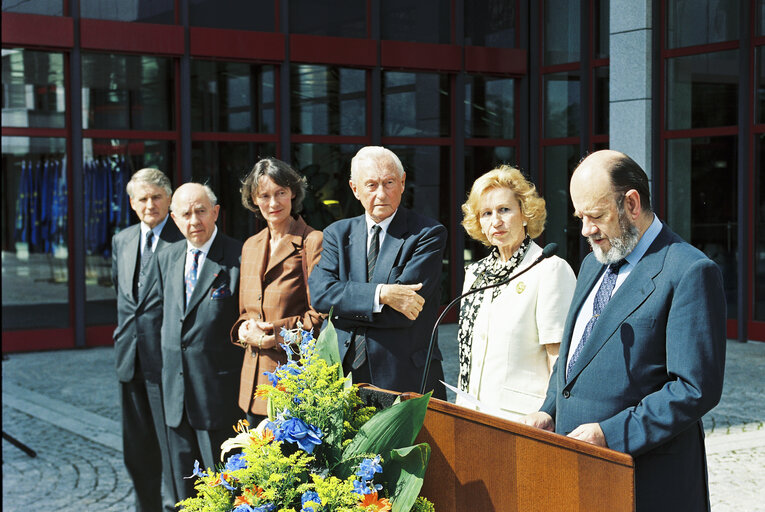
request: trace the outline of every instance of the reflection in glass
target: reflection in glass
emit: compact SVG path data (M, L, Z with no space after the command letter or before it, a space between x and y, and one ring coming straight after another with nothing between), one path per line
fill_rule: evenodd
M8 12L57 16L63 16L63 0L2 0L2 12Z
M17 49L2 49L2 82L3 86L2 119L2 126L40 128L65 128L65 106L64 61L63 54Z
M756 8L756 24L757 22L756 33L757 35L761 36L765 35L765 0L758 0Z
M449 75L432 73L392 72L383 72L383 136L411 136L440 137L449 136L450 98Z
M580 246L582 239L579 221L573 216L574 209L568 192L570 177L577 165L580 157L578 145L566 145L562 146L546 146L543 153L544 163L544 195L547 211L547 220L544 233L545 243L554 242L558 244L558 256L567 260L573 269L578 272L580 265Z
M275 0L189 0L189 20L191 26L270 32L275 31Z
M80 17L131 22L135 21L147 23L175 24L174 0L80 0Z
M275 147L272 143L260 144L245 142L204 142L198 141L192 143L192 180L209 184L218 198L220 209L217 225L228 235L243 241L264 227L254 214L242 206L240 190L241 182L259 159L275 155Z
M711 53L667 59L667 129L683 129L722 126L732 126L737 124L739 77L738 50Z
M385 0L381 15L381 27L382 39L416 42L447 44L451 42L451 2L447 0Z
M193 131L219 132L275 133L275 113L274 66L229 62L198 60L191 60L191 115Z
M86 320L88 325L116 324L115 293L111 278L111 239L114 234L139 221L130 206L126 188L127 183L134 172L146 167L156 168L164 172L172 182L175 171L175 144L170 141L120 140L114 139L83 139L83 169L85 226Z
M332 66L296 64L291 67L291 81L292 85L291 100L292 132L299 134L324 135L364 135L366 131L366 71L357 69L341 68Z
M594 33L594 57L597 59L609 58L610 50L610 0L595 0L594 5L595 25L597 29Z
M543 65L547 66L571 62L580 61L580 0L545 0L543 9L544 15L544 34Z
M359 215L364 213L363 207L354 196L349 185L351 159L362 146L349 144L292 144L292 162L295 169L306 177L309 186L304 203L304 220L315 229L323 229L334 221Z
M754 71L756 83L755 92L755 106L756 110L755 119L755 123L765 123L765 46L755 47L755 69Z
M594 69L593 92L593 126L594 134L601 135L608 135L609 131L609 66L602 66Z
M762 170L765 166L765 134L760 134L753 139L755 143L753 169L761 171L754 173L755 198L754 225L755 238L754 243L754 321L765 321L765 181Z
M514 48L516 44L516 2L512 0L486 0L479 2L468 1L464 3L465 21L464 34L465 46L497 47L502 48Z
M457 196L460 206L467 198L474 182L478 177L503 164L517 167L517 153L515 147L499 146L469 146L465 148L464 196ZM467 265L488 255L489 249L481 243L466 235L462 232L465 241L464 254L464 265Z
M485 77L474 75L467 75L465 82L465 136L469 138L514 138L514 79Z
M673 231L698 248L719 265L723 275L729 318L736 318L737 248L737 138L732 136L667 140L666 168L671 170L667 179L667 222Z
M668 0L666 4L667 34L667 48L675 48L734 40L739 39L739 11L741 2L726 0Z
M568 73L559 73L544 75L544 137L549 138L556 138L574 136L578 136L580 132L580 83L578 71Z
M62 138L35 138L2 136L2 319L3 329L57 328L69 326L69 276L68 201L66 140Z
M366 10L368 2L361 2L357 0L289 0L289 21L291 33L341 37L363 38L367 36Z

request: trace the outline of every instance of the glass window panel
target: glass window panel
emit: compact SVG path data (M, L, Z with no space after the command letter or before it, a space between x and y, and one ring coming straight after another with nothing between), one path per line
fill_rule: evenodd
M2 11L20 13L59 16L63 16L63 0L2 0Z
M514 48L516 44L516 0L486 0L478 2L468 1L464 3L465 20L464 35L466 46L477 46L507 48Z
M610 0L597 0L594 2L595 16L595 25L597 29L594 34L594 50L596 59L608 58L610 53Z
M292 160L294 168L307 178L309 188L304 201L304 218L308 224L316 229L323 229L336 220L353 217L364 213L363 207L354 196L349 185L351 159L362 146L350 144L320 144L304 143L302 144L292 144Z
M544 137L549 138L557 138L573 136L579 136L580 132L580 81L578 72L567 72L544 75Z
M451 42L451 2L447 0L385 0L381 5L381 29L382 39L430 43L439 43L446 44Z
M765 321L765 181L762 170L765 166L765 134L760 134L754 138L755 143L753 167L754 171L755 199L754 228L755 232L754 285L754 321Z
M192 143L192 177L193 181L209 184L218 198L220 209L217 225L228 235L243 241L264 227L263 223L256 218L255 214L244 208L241 202L240 188L242 179L249 173L256 162L261 158L275 155L275 145L270 143L261 144L242 142L204 142L198 141Z
M274 66L242 63L196 60L191 61L191 78L192 130L208 132L228 132L275 133L275 91L274 87L275 73Z
M163 171L172 182L175 171L175 144L169 141L120 140L114 139L83 139L83 176L85 224L86 321L88 325L116 324L116 297L111 278L111 239L114 234L139 221L131 208L126 190L126 185L133 173L145 167L156 168Z
M2 125L13 127L48 128L65 128L65 106L64 61L63 54L17 49L2 49L2 82L3 86L2 103Z
M515 147L509 146L467 146L465 150L464 168L465 184L464 194L458 195L463 204L467 199L473 184L477 178L502 164L517 166L517 152ZM464 265L467 265L488 255L489 251L486 246L468 236L462 228L457 228L459 234L461 230L465 237L464 257Z
M416 204L417 212L421 214L437 220L446 227L448 233L454 233L451 223L452 210L451 206L450 173L450 152L447 146L397 146L393 145L389 147L400 159L406 173L406 186L402 200L402 206L413 209ZM443 255L442 283L441 290L441 303L445 305L449 300L451 290L449 277L451 264L448 246Z
M189 15L190 25L203 27L271 32L276 31L275 18L275 8L276 2L272 0L189 0Z
M496 78L468 75L465 82L465 137L471 137L500 138L511 139L515 137L514 122L515 118L514 113L514 79L508 78Z
M22 329L57 328L69 326L69 267L67 163L65 154L66 142L65 138L35 138L2 136L2 324L3 330Z
M331 66L295 64L291 68L291 112L292 120L291 127L293 133L317 135L364 135L366 131L366 71L357 69L342 68Z
M82 18L92 18L108 20L125 21L129 22L134 21L149 23L175 24L174 0L80 0L80 13Z
M765 123L765 46L761 46L756 48L755 49L755 71L756 89L755 104L756 112L755 123Z
M82 88L83 128L112 129L170 130L174 128L174 86L172 60L168 58L143 56L106 54L82 54Z
M758 0L757 5L757 10L756 17L757 23L756 34L760 36L765 35L765 0Z
M667 140L667 152L666 169L671 169L667 181L667 223L681 237L701 250L711 259L717 263L722 271L728 308L728 318L735 318L737 307L736 293L737 271L737 136L722 136Z
M367 34L366 12L367 2L355 0L289 0L289 15L290 33L343 37L365 38Z
M569 196L569 183L571 174L576 167L580 158L579 147L576 145L544 146L543 158L544 174L543 194L546 202L547 218L544 234L545 243L558 243L558 256L567 260L573 269L577 272L580 266L580 247L583 242L581 235L580 223L573 215L574 209Z
M727 0L668 0L666 3L667 35L666 39L668 48L675 48L734 40L739 39L739 30L740 2Z
M544 15L544 36L543 65L552 65L580 61L580 0L545 0L543 9Z
M719 126L732 126L737 124L739 79L738 70L738 50L727 51L667 59L667 129L683 129Z
M608 135L609 131L609 66L603 66L594 69L593 92L593 125L594 133L599 135L601 134Z
M439 137L450 136L450 88L448 75L433 73L389 72L383 72L383 136L416 136Z

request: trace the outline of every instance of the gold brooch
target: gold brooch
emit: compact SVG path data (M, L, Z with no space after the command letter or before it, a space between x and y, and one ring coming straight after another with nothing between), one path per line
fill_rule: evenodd
M519 282L516 286L516 291L519 295L520 294L525 290L526 286L524 282Z

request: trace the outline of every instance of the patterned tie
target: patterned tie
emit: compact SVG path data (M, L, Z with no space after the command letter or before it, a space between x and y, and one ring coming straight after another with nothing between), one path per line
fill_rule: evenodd
M379 233L381 229L379 225L374 225L372 228L372 235L368 251L367 260L367 281L371 283L379 251Z
M379 225L372 226L372 235L368 251L367 260L367 281L371 283L379 251L379 234L381 229ZM363 365L367 358L366 353L366 334L365 329L358 331L354 339L353 350L353 359L351 365L351 370L356 370Z
M141 270L143 270L153 254L152 248L154 235L153 230L149 230L146 235L145 245L141 257Z
M593 314L586 325L579 344L572 355L568 363L566 371L567 378L577 360L587 340L593 329L596 322L606 305L610 301L620 268L627 262L623 259L608 266L604 277L594 299L593 306Z
M194 248L191 252L193 257L193 261L191 266L185 276L186 302L186 306L188 306L190 299L195 287L197 281L198 265L199 257L203 251Z

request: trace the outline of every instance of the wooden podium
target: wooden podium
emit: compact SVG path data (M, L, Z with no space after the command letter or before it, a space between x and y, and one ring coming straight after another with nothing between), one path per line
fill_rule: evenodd
M632 456L454 405L437 399L431 399L422 429L416 442L429 442L432 452L421 494L433 502L438 512L528 512L533 511L556 512L580 511L587 512L633 512L635 507L634 464ZM402 400L420 395L406 393L401 395Z

